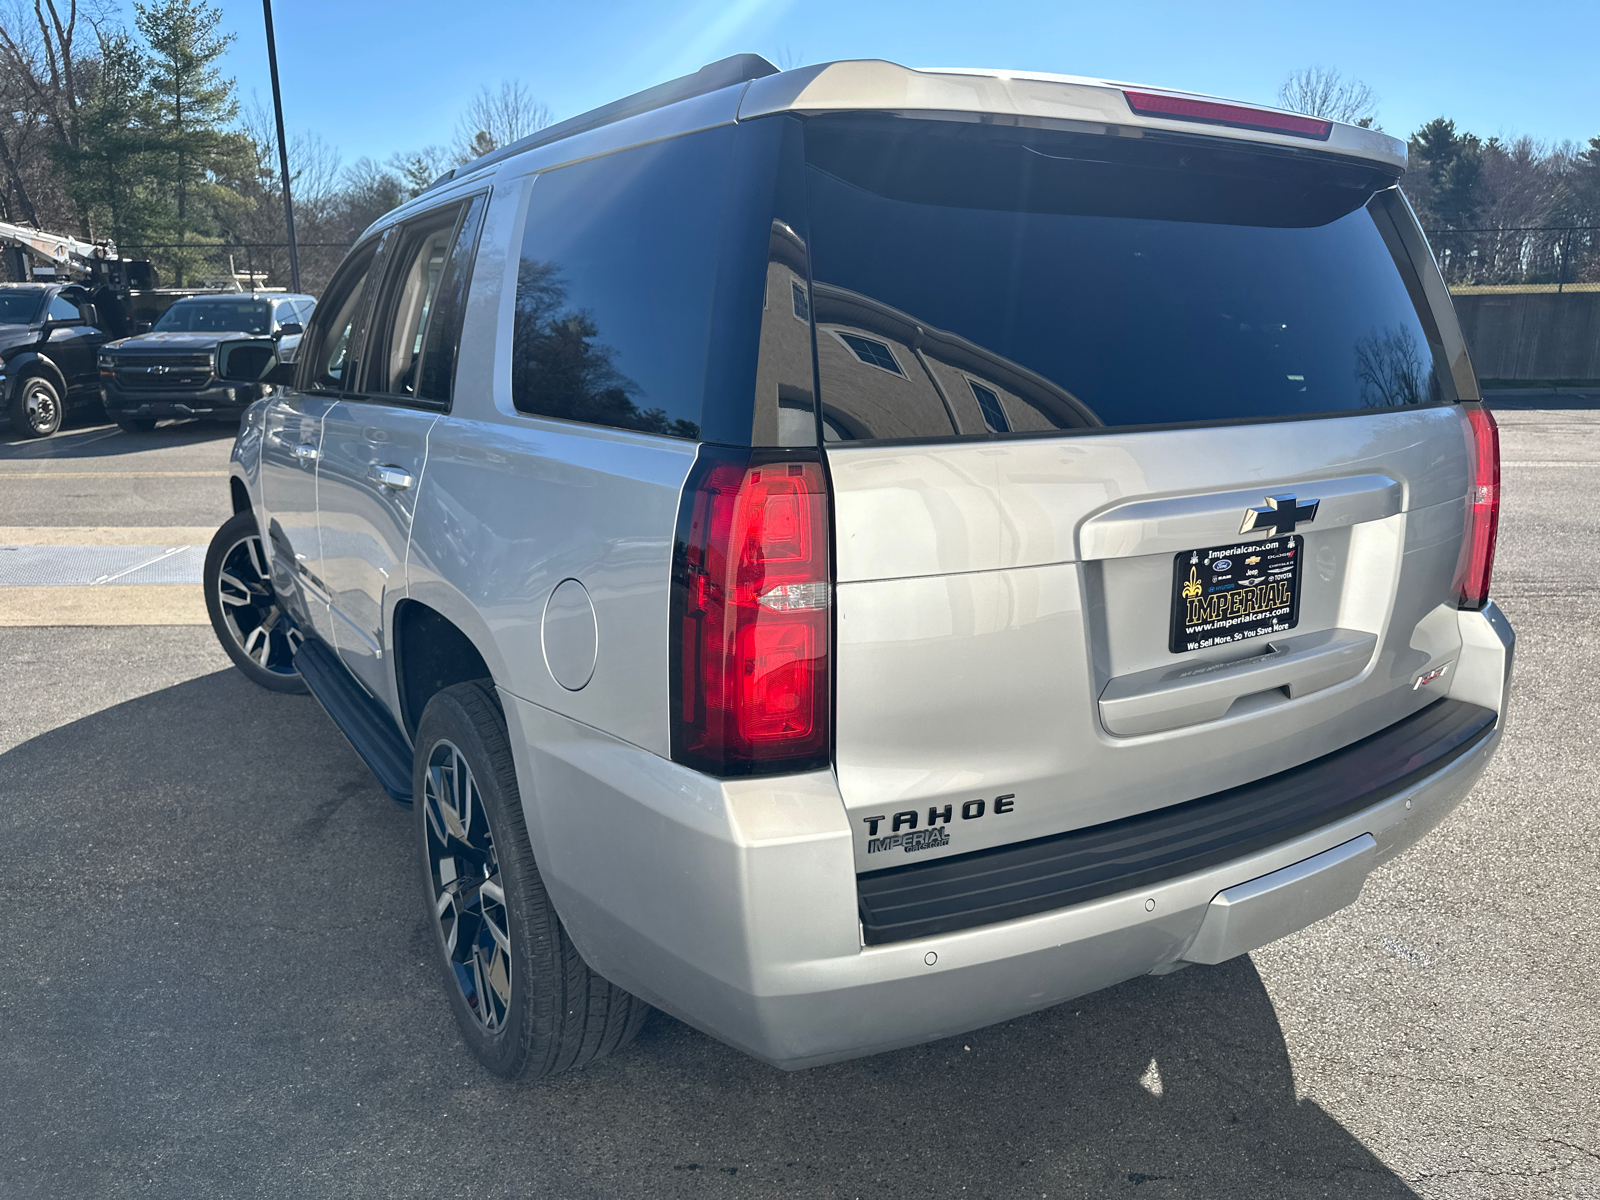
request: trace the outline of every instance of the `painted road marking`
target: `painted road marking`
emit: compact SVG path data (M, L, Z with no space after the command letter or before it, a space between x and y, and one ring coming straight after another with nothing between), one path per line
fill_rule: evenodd
M200 625L208 623L201 586L203 564L212 529L200 527L0 527L0 626Z
M195 625L209 624L200 585L137 585L129 586L0 586L0 627Z
M220 478L229 476L228 471L123 471L89 472L42 470L14 470L0 467L0 480L20 480L37 481L43 479L107 479L130 478Z
M74 586L158 584L200 584L205 548L197 545L49 546L0 546L0 586Z
M216 531L216 527L137 527L105 526L85 527L63 526L0 526L0 546L39 546L208 545Z

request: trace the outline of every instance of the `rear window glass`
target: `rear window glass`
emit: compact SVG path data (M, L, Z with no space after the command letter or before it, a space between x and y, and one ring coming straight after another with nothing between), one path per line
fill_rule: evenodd
M1387 216L1371 198L1395 181L1375 168L1181 138L1127 139L888 118L831 118L810 121L806 133L808 207L824 435L831 440L1003 435L1061 429L1245 420L1431 403L1447 399L1432 344L1386 233Z

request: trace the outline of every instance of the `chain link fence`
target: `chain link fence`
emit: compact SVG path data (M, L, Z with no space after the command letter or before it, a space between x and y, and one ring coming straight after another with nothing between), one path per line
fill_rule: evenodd
M288 290L292 287L287 242L189 242L181 243L124 243L117 246L120 256L130 259L149 259L155 265L161 287L237 286L244 291L263 289ZM301 291L318 297L353 242L302 241L297 243Z
M1447 284L1453 287L1534 286L1562 292L1570 285L1600 284L1600 227L1585 224L1431 229L1425 230Z

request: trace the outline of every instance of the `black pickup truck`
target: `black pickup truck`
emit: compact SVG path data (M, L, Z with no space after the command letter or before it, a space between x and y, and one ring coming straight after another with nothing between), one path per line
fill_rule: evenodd
M99 347L118 334L104 324L87 288L74 284L36 283L0 283L0 411L9 416L14 435L46 438L57 431L69 409L100 404L100 390L96 359Z

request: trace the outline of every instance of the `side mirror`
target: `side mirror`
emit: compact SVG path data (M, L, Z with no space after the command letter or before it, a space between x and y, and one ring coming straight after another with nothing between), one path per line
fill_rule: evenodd
M153 323L146 320L133 321L132 331L135 335L149 332L151 330Z
M275 340L270 338L251 338L221 342L218 347L216 373L219 379L233 383L277 385L287 384L293 379L294 364L279 362Z
M280 338L282 337L302 334L304 328L302 324L298 322L285 322L279 326L276 336Z
M79 306L81 323L98 327L100 323L100 319L96 306L92 304L84 304Z

